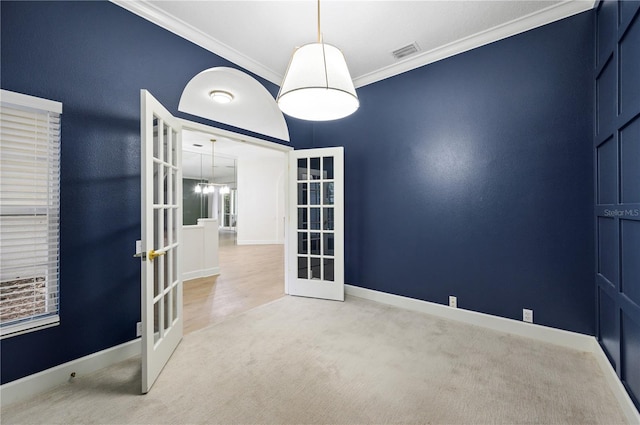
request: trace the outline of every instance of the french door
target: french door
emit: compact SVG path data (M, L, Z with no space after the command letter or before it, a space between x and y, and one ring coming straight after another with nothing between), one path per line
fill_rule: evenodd
M289 151L289 210L287 284L287 294L294 295L344 301L344 151L341 147Z
M141 90L141 227L142 249L141 274L142 302L142 393L148 392L183 336L181 251L182 207L181 125L147 90Z

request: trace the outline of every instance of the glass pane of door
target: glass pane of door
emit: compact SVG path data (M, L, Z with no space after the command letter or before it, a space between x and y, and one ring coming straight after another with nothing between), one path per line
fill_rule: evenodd
M290 251L295 258L291 257L291 279L287 282L294 282L288 292L293 295L316 296L322 298L343 299L343 193L343 148L327 148L292 152L291 160L294 165L290 168L291 188L290 201L292 205L290 210L293 235L289 242L294 246Z

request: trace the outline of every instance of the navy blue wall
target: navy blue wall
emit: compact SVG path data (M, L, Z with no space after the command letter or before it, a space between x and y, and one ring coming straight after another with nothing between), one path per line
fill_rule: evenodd
M596 36L595 87L595 126L594 130L596 245L597 336L600 343L636 406L640 408L640 2L601 1L597 7L595 25Z
M295 147L344 145L346 154L346 278L348 283L445 304L448 294L458 295L460 307L519 319L522 307L534 308L537 323L592 334L594 330L592 186L592 13L586 13L359 89L362 107L352 118L312 126L296 120L287 120ZM131 257L134 240L139 239L139 89L147 88L175 115L189 117L176 111L181 91L191 77L207 68L232 64L109 3L99 2L1 2L1 88L61 101L64 105L62 141L61 326L2 341L1 382L7 382L134 338L135 323L140 318L139 262ZM278 87L262 81L274 95Z
M58 327L2 340L1 383L7 382L135 338L135 323L140 320L140 261L132 257L135 240L140 238L140 89L146 88L175 115L194 118L177 112L180 95L187 82L200 71L215 66L236 66L108 2L11 2L1 1L1 88L63 102L62 147L61 162L60 301L61 323ZM292 120L289 124L291 137L303 146L311 139L312 125ZM278 88L273 84L260 80L275 96ZM223 125L216 125L222 128L237 130Z
M536 323L594 335L592 176L593 82L593 13L587 12L359 89L361 108L352 117L336 122L315 124L314 146L345 146L346 250L346 282L367 288L445 304L449 295L457 295L460 308L521 320L523 307L533 309Z

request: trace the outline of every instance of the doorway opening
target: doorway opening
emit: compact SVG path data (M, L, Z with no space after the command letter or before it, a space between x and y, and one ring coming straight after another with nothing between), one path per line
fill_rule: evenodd
M285 239L287 150L291 147L263 141L250 143L244 136L197 124L198 128L191 128L185 121L182 135L183 145L183 191L184 213L183 229L184 245L184 330L186 334L283 296L285 292ZM190 256L189 243L188 238L197 231L206 232L200 239L214 249L204 260L207 264L197 265Z

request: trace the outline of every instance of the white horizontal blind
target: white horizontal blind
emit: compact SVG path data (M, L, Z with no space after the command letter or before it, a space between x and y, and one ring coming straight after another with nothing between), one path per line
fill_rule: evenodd
M61 104L2 90L0 107L0 335L5 336L20 333L30 329L50 326L58 322L58 291L60 175L60 122Z

